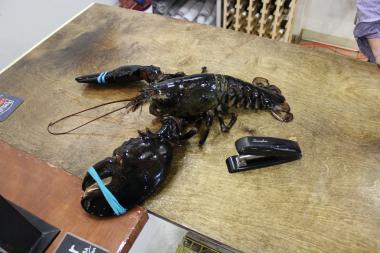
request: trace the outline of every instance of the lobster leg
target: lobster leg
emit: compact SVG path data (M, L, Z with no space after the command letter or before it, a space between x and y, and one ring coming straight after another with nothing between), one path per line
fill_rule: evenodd
M207 112L206 117L206 128L204 132L201 136L199 143L199 146L202 146L205 142L209 134L210 129L212 125L214 118L214 112L211 110Z
M174 74L163 74L162 78L157 81L159 82L163 81L174 78L183 77L187 75L183 72L178 72ZM204 66L201 71L202 74L207 73L207 68L208 67Z
M170 79L174 78L183 77L187 75L183 72L178 72L174 74L164 74L161 79L158 80L158 82L159 82Z
M183 125L185 124L184 120L179 120L173 117L168 116L161 120L162 124L162 125L161 129L157 132L158 135L174 142L186 140L192 137L198 132L198 128L191 128L189 131L185 132L186 126Z
M236 122L237 120L237 115L235 113L231 113L231 118L228 124L226 125L222 116L223 115L218 114L218 118L220 126L222 132L228 132Z
M196 128L194 128L190 129L188 132L184 133L181 133L179 136L179 140L185 140L189 139L194 136L198 132Z
M198 129L195 127L191 127L186 133L187 125L186 127L187 122L186 121L182 119L179 124L176 125L178 133L177 137L179 141L187 140L194 136L194 135L198 133Z

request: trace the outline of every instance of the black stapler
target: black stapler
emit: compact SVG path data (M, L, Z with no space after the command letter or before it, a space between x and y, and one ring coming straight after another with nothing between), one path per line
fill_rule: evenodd
M301 150L297 142L289 140L269 137L258 137L249 136L238 139L235 143L239 155L228 157L226 161L229 172L232 173L276 165L300 159L302 156Z

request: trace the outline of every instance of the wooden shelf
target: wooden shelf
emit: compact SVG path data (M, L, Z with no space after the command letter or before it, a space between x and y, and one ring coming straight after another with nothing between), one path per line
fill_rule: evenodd
M239 31L246 33L281 41L287 42L291 42L291 33L293 21L297 0L285 1L287 0L224 0L223 15L223 28Z

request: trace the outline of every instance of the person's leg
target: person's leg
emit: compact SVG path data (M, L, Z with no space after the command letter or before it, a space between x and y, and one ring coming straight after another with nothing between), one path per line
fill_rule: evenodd
M376 62L380 67L380 38L368 38L368 42L374 56L376 60Z

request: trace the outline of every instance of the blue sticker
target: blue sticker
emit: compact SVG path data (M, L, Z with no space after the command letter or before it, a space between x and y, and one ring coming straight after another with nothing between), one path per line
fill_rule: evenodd
M18 97L7 95L5 94L0 92L0 122L4 121L14 112L17 107L23 103L23 99Z

